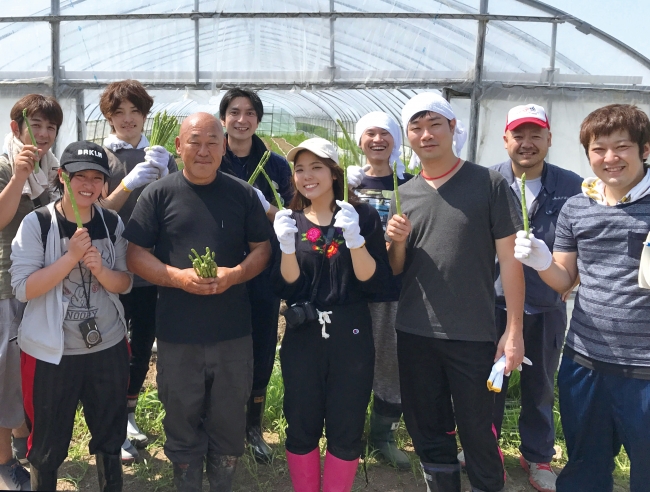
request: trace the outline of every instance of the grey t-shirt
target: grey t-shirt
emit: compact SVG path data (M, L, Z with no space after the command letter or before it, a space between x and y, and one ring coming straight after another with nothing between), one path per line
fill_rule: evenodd
M86 267L84 263L80 261L63 280L63 295L68 304L63 323L64 337L64 350L63 355L78 355L101 351L116 345L125 337L125 329L115 305L109 297L106 291ZM88 228L94 246L100 251L106 268L108 260L108 243L112 240L107 236L106 228L100 214L95 213L91 221L83 226ZM89 349L85 344L79 325L90 318L94 318L103 341ZM66 220L58 211L56 212L61 238L61 253L65 254L68 250L69 238L76 229L76 224ZM115 245L115 263L114 270L126 272L126 253L127 241L118 234ZM86 295L88 295L90 310L87 304Z
M420 175L399 187L402 211L412 222L412 230L407 240L407 251L396 323L396 329L416 335L455 340L496 342L497 338L494 319L494 284L496 251L495 240L515 234L521 225L512 195L505 180L500 173L466 161L459 171L441 187L434 189ZM391 216L395 211L395 200L391 204Z

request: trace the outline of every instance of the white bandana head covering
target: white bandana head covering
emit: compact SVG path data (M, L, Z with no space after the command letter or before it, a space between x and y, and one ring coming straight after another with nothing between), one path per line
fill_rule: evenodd
M389 164L392 168L393 163L397 161L397 174L399 179L404 179L405 166L400 157L402 142L402 135L398 124L391 116L384 112L378 111L366 114L358 121L355 128L355 133L359 146L361 142L361 137L367 129L375 127L384 129L390 133L394 142L391 154L389 158Z
M460 156L460 153L466 142L468 136L466 131L460 120L458 120L449 102L438 92L423 92L410 99L405 105L401 114L405 136L407 136L407 130L410 119L416 114L423 111L428 111L440 114L449 120L456 119L456 125L453 140L453 151L456 156ZM412 170L421 162L414 152L408 167Z
M121 149L133 149L132 145L118 138L115 134L111 133L110 135L103 140L103 146L114 152ZM143 133L141 139L136 148L139 149L143 149L149 146L149 141Z

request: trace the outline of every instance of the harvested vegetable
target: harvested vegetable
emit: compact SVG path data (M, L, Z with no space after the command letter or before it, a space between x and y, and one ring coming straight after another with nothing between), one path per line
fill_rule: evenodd
M191 251L195 256L189 255L191 261L196 274L202 278L216 278L218 268L215 259L215 252L210 251L209 247L206 247L206 254L202 256L199 255L196 250L192 248Z
M361 160L359 155L357 151L357 146L351 139L348 133L340 119L336 119L337 122L343 133L348 146L351 151L356 165L361 167ZM344 174L344 201L348 203L349 189L347 178L347 164L344 160L343 168Z
M276 203L278 209L281 210L283 209L282 200L277 191L272 181L266 172L263 168L260 168L261 172L266 179L270 186L274 196Z
M530 232L529 224L527 207L526 200L526 191L525 187L526 175L524 172L521 177L521 201L523 220L524 229L527 234L531 233Z
M396 209L397 215L402 216L400 198L398 188L397 165L397 161L395 161L393 165L393 181L394 189L393 191L395 199Z
M76 222L78 229L83 228L83 223L81 219L71 185L69 175L65 172L60 172L66 185L75 217Z
M270 151L266 150L260 160L256 168L249 179L247 184L253 185L266 164L270 156Z
M165 146L175 131L178 124L178 121L176 117L172 115L167 115L166 110L162 114L159 112L155 114L151 135L149 141L151 148L155 145Z
M27 109L23 109L23 113L22 113L24 121L27 127L31 140L32 144L34 147L38 147L38 146L29 122L27 118ZM34 167L34 173L38 173L40 169L39 162L40 161L36 161ZM38 156L38 151L37 154Z

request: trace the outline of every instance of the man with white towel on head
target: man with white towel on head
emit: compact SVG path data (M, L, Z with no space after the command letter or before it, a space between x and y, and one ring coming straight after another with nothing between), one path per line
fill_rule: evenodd
M494 363L505 354L505 372L509 373L523 362L524 354L522 327L524 292L523 271L513 253L515 234L522 224L505 178L497 172L463 160L458 156L467 137L451 106L439 93L424 92L408 101L402 111L403 128L411 146L421 162L422 172L399 188L402 215L395 215L395 199L391 204L391 215L386 232L390 264L394 274L403 273L396 323L398 360L403 411L406 425L421 463L429 490L433 492L460 492L460 465L457 459L456 425L465 453L467 471L473 492L498 492L504 488L504 469L492 423L494 396L486 385ZM496 332L494 314L494 291L495 255L499 261L508 317L505 334L499 339Z

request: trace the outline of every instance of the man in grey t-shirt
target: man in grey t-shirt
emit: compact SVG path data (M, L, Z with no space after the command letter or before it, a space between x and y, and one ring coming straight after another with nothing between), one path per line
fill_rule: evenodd
M515 233L521 223L505 179L496 172L457 158L465 135L448 102L435 93L422 93L410 100L402 111L403 126L410 143L422 164L422 172L399 188L403 215L392 215L386 230L391 265L394 274L404 273L396 321L399 369L404 417L430 489L448 492L460 492L460 466L457 459L455 429L457 425L466 455L467 470L472 488L488 492L498 492L504 487L504 470L492 424L493 396L486 384L494 362L505 354L507 373L517 367L523 360L522 320L524 291L523 270L513 256ZM494 320L494 256L499 258L508 309L508 321L504 335L498 340ZM392 212L397 211L393 199Z

